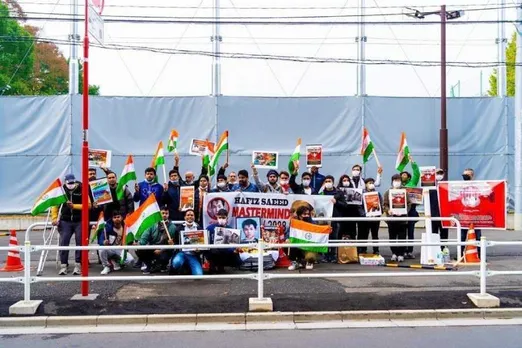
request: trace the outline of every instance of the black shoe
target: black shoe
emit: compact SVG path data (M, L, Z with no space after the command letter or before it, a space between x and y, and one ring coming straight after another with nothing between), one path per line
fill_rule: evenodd
M141 268L143 265L142 261L138 260L134 263L133 268Z

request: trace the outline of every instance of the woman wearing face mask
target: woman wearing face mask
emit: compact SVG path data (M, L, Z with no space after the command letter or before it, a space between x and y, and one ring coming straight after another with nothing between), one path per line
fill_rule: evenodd
M407 228L408 226L407 221L388 221L387 224L388 225L389 237L390 240L406 241L407 233ZM383 200L383 213L390 217L407 217L407 214L403 215L398 215L394 214L390 209L389 194L390 189L399 189L403 188L402 185L401 177L398 173L392 176L392 187L385 192ZM406 248L405 246L398 246L394 247L391 247L392 255L391 261L404 262L404 255ZM411 205L408 199L407 194L406 196L407 211L409 211Z
M368 240L370 232L371 232L372 241L379 241L379 233L380 221L365 221L361 230L359 229L358 240ZM366 187L364 192L375 192L375 186L374 182L375 182L373 178L366 178L365 181ZM359 254L364 253L368 252L366 247L361 247L357 249ZM378 193L379 199L379 203L382 212L383 200L382 194ZM379 247L375 246L374 245L373 250L373 254L379 254Z
M339 233L338 238L343 239L347 237L350 239L355 240L357 235L356 230L356 221L345 221L339 223ZM347 203L339 207L339 212L342 217L360 217L358 205L352 205ZM342 175L339 180L337 188L339 192L345 193L345 202L348 201L345 189L353 189L354 187L353 183L348 175Z

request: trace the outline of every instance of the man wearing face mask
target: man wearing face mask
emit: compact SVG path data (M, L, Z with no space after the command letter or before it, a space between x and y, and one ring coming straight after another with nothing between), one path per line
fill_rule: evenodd
M290 187L293 193L298 194L313 195L318 193L311 187L312 175L308 172L302 173L301 178L301 184L296 184L296 177L299 169L297 165L295 171L290 177Z
M233 267L237 267L241 264L241 260L238 254L236 253L234 248L229 248L225 249L212 249L205 254L206 259L210 262L210 273L224 273L224 267L227 266ZM217 223L207 226L208 235L210 244L214 244L215 228L219 227L228 228L232 228L228 223L228 212L224 209L220 209L217 214Z
M213 193L220 192L231 192L229 186L227 182L227 178L226 176L222 174L218 174L217 178L217 182L215 187L211 189L212 194Z
M361 175L362 169L362 165L357 164L352 167L352 178L351 176L352 187L359 190L364 191L366 187L365 180ZM350 212L349 216L354 217L364 217L365 213L363 205L362 201L360 205L349 205ZM383 171L382 167L378 167L376 179L374 181L374 187L380 187L381 181L381 175ZM365 221L358 221L354 224L356 225L356 230L354 231L357 235L361 233L365 228Z
M238 183L233 186L231 190L231 191L236 192L259 192L258 186L250 182L249 181L249 175L247 170L240 170L238 173L238 179L239 177Z
M398 240L399 242L406 241L407 233L407 228L408 226L406 221L388 221L387 224L388 225L389 237L390 240ZM392 177L392 187L385 192L383 200L383 213L390 217L405 217L408 215L398 215L393 213L390 209L389 193L390 189L399 189L403 188L400 174L394 174ZM405 246L392 246L391 248L392 254L391 261L403 262L406 250ZM411 205L408 199L407 194L405 198L406 199L407 209L409 211Z
M74 174L67 174L65 177L63 188L68 200L67 202L59 207L56 206L51 208L51 217L53 225L58 226L59 238L59 246L69 246L72 236L75 235L75 243L78 247L82 245L81 226L81 217L82 203L82 183L76 181ZM66 275L68 271L69 250L63 250L59 252L61 266L58 275ZM73 275L81 275L81 250L75 250L75 265ZM92 198L89 194L89 205L87 209L91 207Z
M438 199L438 193L435 187L429 190L430 211L432 217L440 217L440 209ZM440 240L448 239L449 234L447 228L443 228L441 221L432 221L431 223L432 229L432 233L440 233ZM444 180L444 170L439 168L436 171L436 183ZM441 246L441 250L443 250L445 246Z
M181 186L179 173L173 169L169 171L169 180L168 184L164 184L164 191L163 200L162 204L166 205L169 210L169 218L174 221L183 221L183 212L180 211L180 188Z
M471 168L467 168L463 171L462 178L465 181L470 181L475 180L474 170ZM461 228L461 241L464 242L468 239L467 238L468 229ZM478 229L473 230L475 231L477 241L480 241L481 237L481 231L482 230ZM464 254L464 252L465 246L461 246L462 254ZM478 252L480 256L480 248L478 248Z
M139 183L135 183L135 192L133 198L134 202L139 202L140 207L144 203L151 194L154 193L158 203L161 203L162 201L164 190L163 186L155 181L156 175L156 170L151 167L145 169L145 180Z
M371 231L372 242L379 240L379 233L380 221L365 221L361 230L359 230L358 239L361 240L368 240L370 232ZM365 179L366 188L364 192L376 192L375 187L375 182L373 178ZM363 254L367 252L367 247L360 247L358 251L359 254ZM383 198L382 196L378 191L379 201L380 207L382 212ZM374 245L373 250L373 254L379 254L379 247Z

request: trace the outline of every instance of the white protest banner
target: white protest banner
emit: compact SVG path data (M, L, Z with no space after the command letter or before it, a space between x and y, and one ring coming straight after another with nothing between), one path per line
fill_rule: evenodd
M330 196L324 196L296 195L292 194L286 195L280 194L236 192L229 192L225 193L210 193L205 196L204 203L203 222L205 227L217 221L217 213L220 209L224 209L229 213L228 218L228 222L231 226L235 226L236 217L260 217L262 226L273 227L281 226L288 230L289 226L289 221L295 210L301 206L307 206L313 208L315 217L331 217L333 212L333 204Z

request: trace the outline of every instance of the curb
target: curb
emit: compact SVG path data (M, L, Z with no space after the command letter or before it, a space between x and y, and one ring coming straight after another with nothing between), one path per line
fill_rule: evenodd
M320 322L326 323L331 322L346 322L393 321L466 319L522 319L522 308L505 308L501 309L462 309L418 310L344 311L316 312L283 312L261 313L226 313L204 314L174 314L124 315L76 316L52 316L0 318L0 327L7 328L29 328L33 327L42 328L73 327L98 327L120 325L150 326L155 325L205 325L214 324L223 325L276 324L280 323L293 324Z

